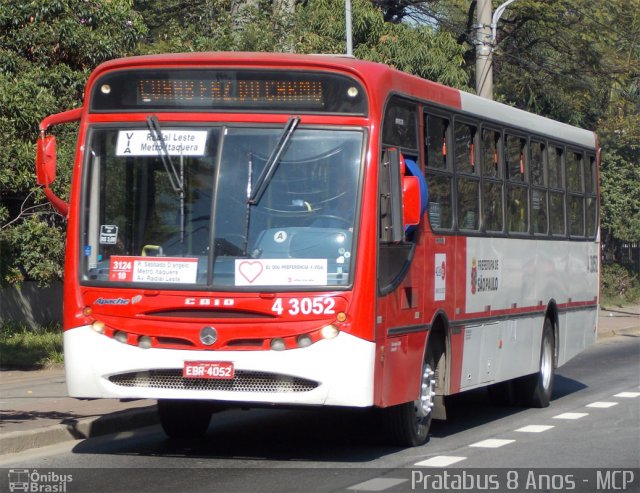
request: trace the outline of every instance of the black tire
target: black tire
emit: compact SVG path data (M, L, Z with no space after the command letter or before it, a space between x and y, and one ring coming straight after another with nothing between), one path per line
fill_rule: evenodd
M436 376L435 371L435 359L429 346L422 371L420 396L418 400L383 409L382 410L383 422L390 444L406 447L413 447L425 444L428 440L435 399Z
M158 400L158 409L161 425L164 431L170 438L182 440L189 440L201 437L206 433L210 422L212 412L209 406L204 402L188 400L164 400Z
M539 372L519 378L515 382L516 390L520 403L528 407L543 408L549 406L553 389L554 371L555 339L554 334L553 325L550 319L546 318L544 323L542 337L539 365Z

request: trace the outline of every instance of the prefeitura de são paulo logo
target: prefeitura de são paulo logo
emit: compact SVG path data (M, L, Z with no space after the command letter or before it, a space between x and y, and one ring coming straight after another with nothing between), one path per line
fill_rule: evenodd
M71 483L73 479L71 474L62 474L52 471L40 472L36 469L32 470L28 469L9 469L8 475L9 491L14 492L18 491L38 493L67 493L67 483Z

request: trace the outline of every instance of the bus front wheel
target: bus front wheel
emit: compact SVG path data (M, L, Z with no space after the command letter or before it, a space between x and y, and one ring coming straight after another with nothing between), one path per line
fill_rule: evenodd
M161 425L164 431L170 438L177 439L194 439L203 436L207 431L210 421L212 412L207 403L198 401L188 400L164 400L158 400L158 409Z
M540 355L539 372L519 378L515 382L518 395L520 402L525 405L530 407L543 408L549 406L552 394L554 375L554 365L555 343L553 325L550 319L546 318L544 323L543 330Z

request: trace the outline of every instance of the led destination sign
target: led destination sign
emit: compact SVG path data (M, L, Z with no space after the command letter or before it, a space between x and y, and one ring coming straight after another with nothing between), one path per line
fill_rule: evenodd
M302 72L275 70L194 70L169 69L155 70L119 71L104 75L93 86L91 101L91 112L111 112L124 110L185 111L201 111L205 110L286 112L297 111L366 115L366 100L363 88L358 82L344 75L322 72Z
M163 79L140 79L138 83L138 103L142 105L172 102L181 102L187 104L211 104L215 105L226 104L264 103L285 105L308 104L321 107L324 100L322 82L309 80L223 80Z

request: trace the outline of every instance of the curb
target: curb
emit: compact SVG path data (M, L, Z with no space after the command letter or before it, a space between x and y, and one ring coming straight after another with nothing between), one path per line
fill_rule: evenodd
M156 405L141 408L119 411L110 414L79 419L69 419L57 424L33 430L8 432L0 435L0 454L4 455L22 452L26 450L47 446L67 441L80 440L126 431L157 424L159 420Z
M634 326L617 329L612 329L600 331L599 329L597 336L597 340L617 336L640 336L640 326Z
M598 332L598 339L603 339L608 337L623 336L640 336L640 327L629 327L622 329L617 329L609 330L606 332Z

